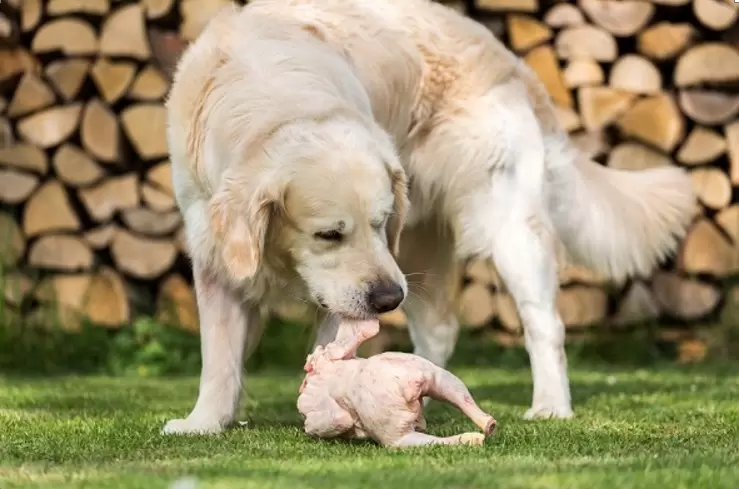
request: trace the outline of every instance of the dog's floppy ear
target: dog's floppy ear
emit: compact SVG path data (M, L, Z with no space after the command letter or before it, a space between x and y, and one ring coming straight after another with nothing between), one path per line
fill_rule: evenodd
M238 190L226 186L214 194L209 205L211 228L227 271L234 282L238 283L253 277L256 273L261 263L265 240L275 198L264 186L253 190L246 188Z
M392 191L394 197L393 212L389 219L387 227L388 244L393 254L397 256L399 254L400 238L405 222L409 205L407 185L408 185L406 173L400 164L397 158L393 156L392 158L387 158L385 163L391 179Z

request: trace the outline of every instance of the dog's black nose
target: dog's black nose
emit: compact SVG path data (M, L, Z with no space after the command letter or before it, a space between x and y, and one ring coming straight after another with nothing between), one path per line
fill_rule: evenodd
M404 298L404 293L400 285L392 281L381 281L371 286L368 297L369 304L375 313L380 314L394 310L401 304Z

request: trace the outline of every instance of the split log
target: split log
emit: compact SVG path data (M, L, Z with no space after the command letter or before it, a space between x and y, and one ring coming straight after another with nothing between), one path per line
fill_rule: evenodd
M169 85L163 74L156 67L149 65L141 70L134 82L128 94L129 97L135 100L148 101L157 101L163 99L169 90Z
M574 109L561 107L562 106L555 105L554 107L560 124L563 129L568 132L573 132L581 128L582 125L580 117Z
M68 197L61 183L55 180L50 180L42 185L31 197L26 204L23 216L23 228L27 237L58 231L78 231L81 227L80 220L73 210Z
M179 275L173 274L164 279L159 289L157 301L157 310L156 319L163 324L178 326L188 331L195 332L199 331L199 320L197 304L194 292L189 284Z
M87 76L90 66L90 62L84 59L65 59L51 62L45 69L45 75L50 81L57 92L68 102L76 98Z
M579 327L597 324L601 322L605 319L607 311L608 299L607 294L600 288L581 286L572 286L561 290L557 298L557 308L564 324L568 327Z
M42 0L24 0L20 6L20 16L21 30L24 32L31 32L36 28L43 14L42 4Z
M146 179L160 189L171 195L174 195L173 185L172 181L171 164L170 160L164 160L151 167L146 176Z
M135 232L141 234L148 236L163 236L174 232L182 223L181 214L176 211L161 213L144 208L125 209L121 215L122 219L126 226Z
M94 261L93 252L84 240L75 236L53 234L40 237L30 248L28 262L31 267L42 269L53 269L69 271L90 269Z
M577 284L594 285L604 285L606 281L605 277L585 267L577 265L558 266L558 282L563 285L577 283Z
M22 77L14 93L7 111L8 116L13 117L17 117L26 115L32 112L47 108L54 103L55 97L53 92L41 79L36 73L29 72Z
M88 186L97 182L104 176L104 173L98 164L93 160L83 151L75 145L68 143L64 143L56 152L52 161L58 178L69 186L78 187Z
M609 84L615 89L636 94L659 94L662 88L662 78L658 69L650 61L643 57L637 55L629 54L619 58L611 69Z
M569 60L579 58L589 58L603 62L612 62L618 57L618 49L615 38L607 30L591 25L582 25L580 26L568 27L561 31L558 35L555 42L555 48L559 58Z
M517 52L525 52L551 39L553 34L550 28L533 17L526 15L522 15L512 14L507 17L509 44L512 49Z
M49 0L46 10L47 14L51 16L60 16L74 13L91 15L102 16L108 13L110 9L110 5L109 0Z
M138 4L124 4L106 18L101 27L100 46L101 54L109 56L123 56L145 61L152 57L146 33L144 7Z
M610 146L602 131L594 131L590 132L584 131L571 135L571 139L575 147L586 156L592 159L607 153L610 148Z
M721 211L715 216L715 220L719 227L729 235L734 242L735 245L739 245L739 204L735 204Z
M474 0L476 8L493 12L508 12L513 11L534 13L538 11L539 5L538 0ZM195 11L194 0L186 1L183 2L182 9L183 18L185 15L185 6L190 3L190 9ZM194 33L199 32L196 25L187 30ZM200 24L202 24L206 21L201 21ZM221 2L214 1L216 4Z
M726 207L731 203L732 189L728 176L721 170L717 168L699 168L690 172L691 177L695 191L701 203L712 209L722 209Z
M87 318L95 324L111 327L115 327L127 323L130 319L130 310L127 296L123 282L118 274L106 266L94 275L85 274L63 275L56 276L43 282L36 295L41 302L54 302L59 309L63 326L68 329L74 330L78 329L83 318Z
M40 149L33 145L25 143L20 143L4 148L0 148L0 165L5 165L16 168L33 172L39 174L45 174L48 170L48 162L46 154Z
M120 160L121 145L117 118L107 105L98 99L92 99L86 105L82 119L81 132L81 139L84 149L96 158L107 163L116 162Z
M624 142L613 148L608 157L608 166L620 170L638 171L648 169L673 166L674 162L663 153L654 150L642 144L634 142Z
M9 47L14 47L18 45L20 40L20 29L17 6L13 6L7 3L0 3L0 48Z
M174 0L145 0L143 1L146 12L146 17L149 19L157 19L165 16L171 11L174 4Z
M707 355L708 349L706 342L704 340L697 338L687 338L680 341L677 348L677 358L679 363L686 364L690 364L699 363L703 361Z
M714 310L718 304L722 294L719 289L713 285L695 280L681 277L673 272L660 271L655 274L652 281L652 291L657 302L663 311L674 317L684 320L693 320L705 316Z
M726 44L715 42L708 42L689 49L678 59L674 74L674 84L678 87L685 87L704 84L713 84L739 81L739 52Z
M46 277L38 286L34 294L40 306L26 315L26 320L32 324L38 324L50 329L59 329L72 332L79 332L83 320L83 316L72 302L80 302L89 286L89 276L85 274L65 275Z
M730 164L730 179L733 185L739 186L739 120L725 126L724 131L726 136L727 148Z
M567 3L557 3L548 10L544 17L544 22L549 26L553 28L562 28L570 26L575 26L585 24L585 20L581 11L574 5Z
M36 188L39 183L38 177L27 173L23 173L12 170L8 170L0 169L0 201L9 204L18 204L26 200Z
M627 111L632 104L635 97L634 94L618 90L608 87L600 86L602 87L580 87L578 90L578 103L582 117L584 127L589 131L595 131L604 128L614 121Z
M655 10L654 5L646 1L634 0L578 0L578 5L594 23L619 37L627 37L635 34L644 28L652 17Z
M719 134L712 130L700 126L696 126L687 137L677 153L677 157L678 161L686 165L694 166L708 163L722 156L726 151L727 147L725 139Z
M108 267L103 267L92 278L87 295L87 300L83 309L85 314L93 323L110 327L114 327L126 324L130 319L130 312L128 298L123 281L116 271Z
M379 319L382 325L386 325L398 329L406 329L408 325L408 320L402 309L399 308L395 310L388 313L380 314Z
M127 61L113 62L104 58L99 58L92 67L91 72L91 76L99 92L107 103L112 104L119 100L126 92L133 81L136 71L136 64Z
M486 325L492 320L495 315L495 304L492 296L488 288L484 284L478 283L472 283L463 290L461 294L458 313L464 325L473 328L479 328Z
M94 249L103 249L108 247L118 230L118 226L114 224L107 224L92 229L84 234L85 241Z
M148 36L151 47L153 58L157 66L169 81L171 81L178 61L187 45L187 44L178 33L163 31L153 28L149 32Z
M733 247L720 231L708 219L702 218L695 222L682 242L682 248L679 258L679 268L687 273L696 274L704 273L719 277L726 277L739 271L739 248Z
M685 122L674 100L668 94L662 94L639 100L620 117L616 123L621 132L626 136L630 136L654 146L666 152L671 152L683 138L685 130Z
M142 199L146 206L154 211L162 213L176 209L176 203L174 197L170 194L147 182L143 182L140 189Z
M703 90L680 90L678 97L680 107L685 114L693 120L701 124L710 125L722 124L727 122L734 118L739 112L739 94L735 95L720 92Z
M15 139L10 122L7 119L0 117L0 149L9 147L15 145Z
M137 278L144 279L155 279L171 267L177 255L177 250L171 240L163 239L141 238L120 229L116 234L110 246L110 251L118 270Z
M601 85L605 79L603 71L600 65L592 59L583 58L581 59L573 59L568 63L563 72L565 83L567 87L572 88L586 86L594 86Z
M17 128L18 133L26 140L42 148L50 148L55 146L67 139L77 130L81 113L82 107L80 103L73 103L68 105L53 107L26 117L19 121Z
M110 220L114 214L118 211L137 207L139 203L139 197L137 189L137 182L136 175L130 175L109 178L102 183L94 187L79 190L79 196L90 216L97 222L105 222Z
M543 84L553 101L558 105L569 108L573 107L573 100L570 92L565 85L559 65L553 50L550 45L544 45L531 50L524 58L525 62L535 71L539 79Z
M718 31L724 30L734 25L739 15L739 10L736 5L731 3L727 0L693 0L693 11L697 19L706 27L711 30Z
M493 264L488 260L471 260L465 267L464 275L475 282L483 284L489 287L493 286L497 287L500 282Z
M121 115L121 121L125 132L140 157L144 159L153 159L165 157L169 154L166 135L166 108L160 104L138 104L126 108Z
M29 278L19 273L15 272L16 273L10 273L0 276L0 284L4 301L8 304L15 306L19 306L30 294L33 288L33 284Z
M622 299L611 322L614 326L624 326L634 324L643 324L655 320L659 317L661 311L650 289L642 281L636 281L629 289Z
M642 54L653 59L660 60L666 60L674 58L690 46L698 34L694 27L690 24L686 23L672 23L663 21L654 25L640 33L637 37L637 50Z
M195 39L202 31L208 21L222 8L226 6L232 5L231 0L183 0L179 2L182 23L180 26L180 33L184 39L191 41ZM538 0L477 0L479 8L490 10L497 10L534 12L538 10Z
M512 297L506 293L497 293L494 298L497 314L501 324L507 331L516 333L521 331L522 327L519 315Z
M0 82L4 81L26 72L36 72L39 68L38 60L26 50L21 48L14 49L0 49Z
M54 20L44 24L38 29L31 43L31 49L37 53L60 52L66 56L93 55L98 52L98 39L92 26L87 22L78 18L68 17Z
M0 240L0 266L6 267L15 265L24 254L26 241L24 235L13 216L4 212L0 212L0 236L3 236Z
M187 242L187 237L185 227L184 229L184 225L175 235L174 239L174 243L178 251L186 255L189 255L189 250Z

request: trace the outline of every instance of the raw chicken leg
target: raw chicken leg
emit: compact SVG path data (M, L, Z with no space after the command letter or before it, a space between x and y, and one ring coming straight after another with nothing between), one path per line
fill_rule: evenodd
M297 406L305 421L305 431L310 435L325 438L345 437L352 438L371 438L385 446L402 447L435 444L458 444L481 445L486 437L492 434L496 426L495 419L480 409L461 380L454 375L420 356L397 352L388 352L365 359L355 358L344 359L348 348L353 353L369 332L379 328L379 324L371 325L371 321L364 321L345 328L347 334L338 345L332 344L317 348L306 360L307 375L301 386ZM419 432L425 428L422 400L424 396L451 403L463 412L481 429L483 433L465 433L448 437L438 437Z

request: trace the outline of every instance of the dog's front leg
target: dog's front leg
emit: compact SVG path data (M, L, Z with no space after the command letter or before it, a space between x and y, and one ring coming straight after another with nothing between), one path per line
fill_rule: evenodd
M245 302L241 293L220 282L214 274L195 263L194 268L194 282L199 311L202 361L202 367L199 394L194 408L187 418L171 420L164 426L163 434L196 434L219 433L233 423L242 392L242 377L245 342L249 328L261 328L261 318L257 307Z

